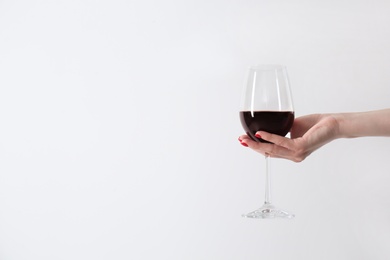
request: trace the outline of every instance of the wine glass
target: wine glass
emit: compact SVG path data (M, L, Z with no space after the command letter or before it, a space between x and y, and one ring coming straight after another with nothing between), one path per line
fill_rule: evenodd
M240 108L240 121L247 135L253 140L257 142L268 142L255 136L256 131L264 131L279 135L284 136L290 131L294 120L294 111L290 87L286 67L282 65L259 65L250 67L246 83L244 87ZM284 210L275 207L271 202L271 192L269 164L269 157L266 153L265 160L265 173L266 177L265 192L265 200L264 205L260 208L242 216L249 218L294 218L293 214Z

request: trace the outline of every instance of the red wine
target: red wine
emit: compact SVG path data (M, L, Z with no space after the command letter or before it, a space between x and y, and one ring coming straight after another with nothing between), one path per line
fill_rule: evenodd
M255 141L260 142L267 142L254 136L257 131L264 131L282 136L285 136L290 130L292 126L294 119L294 112L290 111L253 111L255 112L247 111L240 111L240 117L241 123L248 136Z

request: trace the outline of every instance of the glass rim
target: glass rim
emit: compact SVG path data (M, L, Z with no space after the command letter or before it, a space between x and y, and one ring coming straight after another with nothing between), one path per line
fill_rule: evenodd
M254 65L250 66L249 70L281 70L286 69L286 67L285 65L277 64L257 64L259 65Z

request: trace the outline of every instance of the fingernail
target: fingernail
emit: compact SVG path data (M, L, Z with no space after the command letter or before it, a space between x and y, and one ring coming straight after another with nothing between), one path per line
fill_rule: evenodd
M258 138L261 138L261 135L257 133L254 135Z
M239 138L237 139L241 142L243 141Z
M248 147L248 145L246 143L242 142L241 143L242 145L246 147Z

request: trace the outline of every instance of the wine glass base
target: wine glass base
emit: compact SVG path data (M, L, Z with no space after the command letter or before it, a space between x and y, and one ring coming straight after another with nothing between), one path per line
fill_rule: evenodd
M291 219L295 217L295 215L286 211L276 208L271 204L264 204L262 207L254 211L247 214L243 214L242 217L249 218L263 219L267 219L284 218Z

